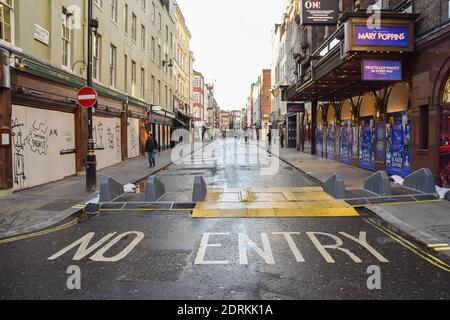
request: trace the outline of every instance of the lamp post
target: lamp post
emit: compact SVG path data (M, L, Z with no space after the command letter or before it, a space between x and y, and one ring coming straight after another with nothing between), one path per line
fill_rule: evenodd
M88 108L88 143L87 147L86 170L86 192L95 192L97 185L96 160L96 156L94 147L93 132L93 108ZM88 0L88 35L87 39L88 43L87 72L87 86L92 88L93 82L92 53L93 51L92 43L92 39L93 31L98 29L98 21L93 19L93 0ZM94 108L97 107L97 102L94 106Z

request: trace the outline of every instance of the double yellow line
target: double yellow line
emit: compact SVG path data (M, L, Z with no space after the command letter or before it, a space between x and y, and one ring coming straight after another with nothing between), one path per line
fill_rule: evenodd
M74 219L66 223L53 228L49 229L24 235L0 240L0 244L3 244L35 237L44 235L58 231L60 231L67 228L77 224L78 223L78 219Z
M369 219L364 219L364 221L370 224L377 229L388 236L392 239L399 243L404 247L411 251L422 258L428 262L445 271L450 272L450 265L447 264L434 256L423 250L404 238L388 229L379 225L375 223ZM441 244L437 244L438 246Z

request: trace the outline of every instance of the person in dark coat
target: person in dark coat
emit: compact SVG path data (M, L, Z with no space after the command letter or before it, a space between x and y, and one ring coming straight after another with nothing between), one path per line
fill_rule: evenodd
M149 137L146 143L146 151L148 155L148 159L150 167L154 167L156 166L155 161L155 150L157 150L158 146L157 142L154 138L152 134L150 132Z

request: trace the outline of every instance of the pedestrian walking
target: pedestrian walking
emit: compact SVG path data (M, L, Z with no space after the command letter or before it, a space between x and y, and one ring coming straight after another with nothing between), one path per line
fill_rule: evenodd
M269 128L269 133L267 135L269 147L271 145L272 139L272 133L270 129Z
M282 128L281 131L280 142L281 148L284 148L284 138L285 140L284 128Z
M146 143L146 151L148 155L149 166L151 167L155 167L156 166L155 159L155 153L158 147L158 143L157 142L154 138L152 134L150 133Z

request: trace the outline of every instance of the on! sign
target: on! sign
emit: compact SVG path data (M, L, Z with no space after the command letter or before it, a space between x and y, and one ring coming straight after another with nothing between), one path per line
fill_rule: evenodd
M89 87L83 87L78 91L77 96L77 101L79 105L85 108L89 108L94 106L97 102L97 93L93 88Z
M336 25L338 21L338 0L301 0L301 25Z

